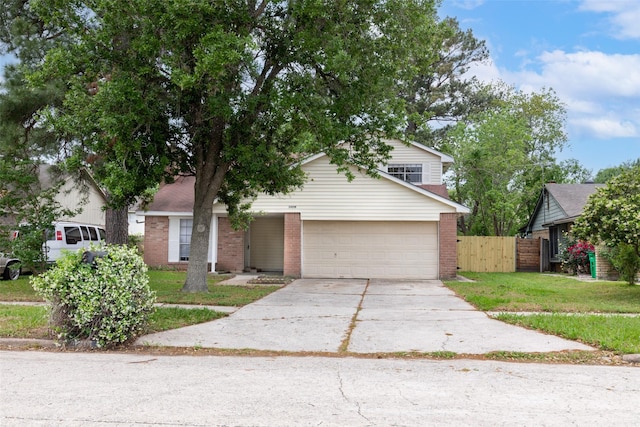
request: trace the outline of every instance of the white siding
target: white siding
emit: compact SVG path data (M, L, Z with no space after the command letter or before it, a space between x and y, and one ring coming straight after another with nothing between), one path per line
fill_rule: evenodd
M84 192L70 179L68 179L61 190L55 198L64 208L73 209L82 208L81 212L74 216L60 218L59 221L67 221L85 223L104 226L105 222L105 213L103 209L105 202L104 198L100 192L92 185L87 186L88 191Z
M392 140L385 142L395 148L390 152L392 159L387 163L416 164L423 164L423 180L422 184L431 184L435 185L442 184L442 165L441 158L436 155L412 146L405 145L398 141ZM386 171L386 167L381 165L380 169Z
M128 220L129 226L128 231L130 235L144 235L144 230L145 226L144 225L145 217L137 214L134 212L128 212Z
M300 212L302 220L355 220L378 221L439 221L440 212L457 212L454 207L429 197L403 185L384 178L375 179L360 173L356 168L350 168L356 177L352 182L348 182L344 174L337 172L335 165L330 165L328 157L324 156L304 165L304 169L308 175L308 179L303 189L295 191L286 196L260 196L253 204L253 211L267 213ZM218 205L213 207L216 213L224 213L224 206Z

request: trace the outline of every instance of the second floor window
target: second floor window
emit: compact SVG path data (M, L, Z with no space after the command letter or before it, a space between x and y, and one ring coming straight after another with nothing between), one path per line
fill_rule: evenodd
M417 184L422 183L422 164L389 164L387 170L389 174L393 176L406 182Z

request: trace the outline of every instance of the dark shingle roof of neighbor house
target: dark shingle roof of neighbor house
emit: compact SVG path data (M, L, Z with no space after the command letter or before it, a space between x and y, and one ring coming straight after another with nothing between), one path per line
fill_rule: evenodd
M194 200L194 191L195 177L191 176L177 177L172 184L166 184L162 185L156 194L152 203L147 206L145 210L150 211L177 212L192 212Z
M591 183L581 184L557 184L552 183L544 185L545 187L558 203L566 214L568 218L579 216L581 214L589 196L595 192L597 188L605 186L602 184L595 184Z

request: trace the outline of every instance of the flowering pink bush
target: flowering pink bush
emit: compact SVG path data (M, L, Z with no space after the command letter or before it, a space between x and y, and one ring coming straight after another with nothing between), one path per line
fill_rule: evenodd
M585 273L590 271L588 252L594 252L595 250L594 246L590 243L582 240L576 240L568 236L567 248L563 253L563 267L573 274Z

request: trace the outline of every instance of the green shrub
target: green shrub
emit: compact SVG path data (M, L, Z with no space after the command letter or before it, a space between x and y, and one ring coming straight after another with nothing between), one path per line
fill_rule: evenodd
M618 272L621 278L630 284L634 284L638 273L640 270L640 258L634 246L624 243L622 243L617 246L603 251L603 254Z
M51 306L50 324L57 337L64 342L87 339L95 342L98 347L111 347L131 340L144 331L149 316L152 312L155 296L149 285L146 266L135 248L115 245L108 245L100 248L106 256L96 258L94 265L82 261L82 251L67 254L58 260L54 267L39 276L32 278L32 286Z

